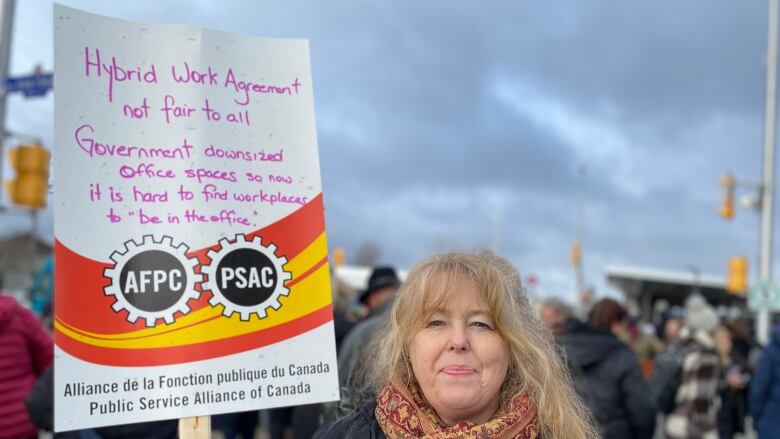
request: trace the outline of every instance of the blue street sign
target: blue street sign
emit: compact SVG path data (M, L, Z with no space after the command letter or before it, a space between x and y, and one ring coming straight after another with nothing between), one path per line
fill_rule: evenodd
M53 76L52 72L47 74L35 74L27 76L17 77L10 77L6 79L6 93L21 92L27 97L35 97L44 96L53 86Z

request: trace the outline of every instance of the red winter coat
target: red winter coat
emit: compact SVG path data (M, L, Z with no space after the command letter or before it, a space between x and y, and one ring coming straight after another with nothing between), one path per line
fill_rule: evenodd
M0 295L0 439L36 437L37 429L30 420L25 407L24 400L31 390L36 379L51 364L53 356L53 344L51 339L35 316L31 312L19 305L13 297Z

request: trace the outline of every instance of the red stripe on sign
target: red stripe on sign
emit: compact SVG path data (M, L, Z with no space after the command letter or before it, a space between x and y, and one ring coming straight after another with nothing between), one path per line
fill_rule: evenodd
M131 323L126 320L127 312L123 310L116 313L110 308L114 302L113 296L106 296L103 291L110 281L103 276L104 269L113 267L113 263L106 263L90 259L71 250L59 241L55 241L55 314L56 318L81 331L102 334L120 334L145 328L144 320L140 319L135 323ZM274 243L277 247L277 255L291 260L316 239L325 230L322 194L319 194L307 204L284 218L268 226L246 234L249 237L260 236L265 246ZM207 250L219 247L215 245L190 252L189 256L198 258L203 265L208 263ZM201 294L201 298L188 302L192 312L208 305L209 294ZM108 259L111 251L104 256Z

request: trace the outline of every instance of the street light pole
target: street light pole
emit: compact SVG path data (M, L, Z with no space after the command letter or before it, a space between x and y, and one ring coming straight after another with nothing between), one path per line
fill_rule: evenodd
M6 103L5 83L8 75L10 60L11 42L15 4L15 0L0 0L0 175L2 174L4 149L3 148L6 135L5 123Z
M576 299L581 306L584 306L583 300L586 289L586 282L584 273L583 264L582 248L584 248L584 239L586 215L587 191L587 169L583 164L578 168L579 184L577 214L577 231L576 229L577 242L580 246L580 257L575 267L576 271L576 275L577 295Z
M775 132L776 104L776 84L778 37L778 0L769 0L768 48L766 62L766 87L765 110L764 143L761 213L759 268L759 279L762 283L771 281L773 214L773 195ZM756 326L756 333L759 343L766 345L769 340L770 312L765 309L757 311Z
M693 264L689 264L688 267L691 272L692 276L692 287L691 294L701 294L700 290L701 278L701 274L700 270L698 266Z

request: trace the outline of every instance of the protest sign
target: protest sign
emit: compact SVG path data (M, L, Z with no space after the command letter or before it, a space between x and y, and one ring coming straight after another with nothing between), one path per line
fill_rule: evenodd
M63 430L338 400L338 390L327 253L308 48L307 41L239 36L196 27L127 22L55 5L55 132L54 171L55 251L55 430Z

